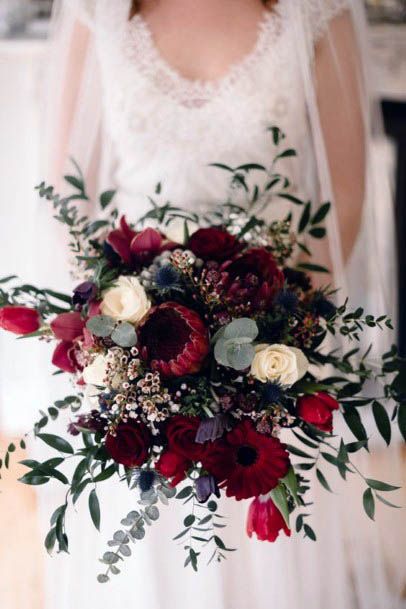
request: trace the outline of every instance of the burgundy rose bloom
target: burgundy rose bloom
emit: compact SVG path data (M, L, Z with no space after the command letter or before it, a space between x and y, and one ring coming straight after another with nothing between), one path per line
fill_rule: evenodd
M148 429L143 423L129 422L127 423L120 423L117 428L114 435L110 433L107 435L105 445L107 451L114 461L128 467L135 467L143 465L147 459L149 454L149 449L151 445L151 437Z
M170 249L174 249L178 245L166 239L159 231L151 228L147 228L137 233L128 226L124 215L120 220L120 228L111 231L106 238L107 243L127 266L134 266L138 264L148 264L158 255L164 251Z
M266 498L266 496L255 497L249 508L246 527L248 536L251 537L254 532L259 540L274 542L277 538L280 531L284 531L287 536L291 536L291 531L287 526L282 515L274 503L271 498Z
M168 441L168 445L170 450L175 452L190 460L199 461L204 449L202 444L196 442L196 437L200 424L200 417L189 417L181 415L177 415L170 419L166 428L166 434Z
M238 500L254 497L267 493L277 486L279 480L287 474L290 464L289 455L282 444L278 439L268 437L257 432L251 420L243 420L232 431L227 434L225 441L221 440L208 444L207 449L202 456L203 465L226 490L226 496L233 496Z
M187 471L189 470L192 465L191 460L186 458L178 453L168 450L163 452L156 464L155 469L163 476L170 481L172 486L175 486L185 479Z
M39 313L34 309L23 306L6 306L0 309L0 327L7 331L20 335L30 334L38 330L41 325L41 319Z
M225 229L220 227L212 227L210 228L203 228L196 231L189 239L187 246L196 256L205 260L223 261L232 257L242 249L243 245Z
M284 276L282 272L278 267L272 254L264 248L252 248L247 251L237 256L234 260L225 262L220 269L225 273L226 279L224 283L226 291L226 297L228 301L234 304L242 304L247 306L249 310L262 310L269 307L275 295L283 286L284 280Z
M151 309L150 313L139 329L139 344L142 357L149 362L152 369L160 372L164 377L177 377L195 373L199 371L210 349L207 329L197 313L175 302L167 302Z
M52 330L56 338L65 341L72 341L83 334L83 330L85 326L85 321L78 312L70 312L68 313L63 313L57 316L50 324Z
M308 423L327 433L332 433L333 429L333 411L339 409L339 403L327 393L322 392L312 395L308 395L298 398L297 403L297 412L298 416Z

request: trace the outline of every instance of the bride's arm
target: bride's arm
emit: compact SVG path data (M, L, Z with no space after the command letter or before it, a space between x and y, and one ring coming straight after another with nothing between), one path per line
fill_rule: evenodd
M360 229L365 191L366 155L364 114L363 104L364 96L360 57L350 12L344 12L330 21L328 30L318 42L315 51L315 71L317 100L331 178L335 207L337 212L344 262L348 261Z

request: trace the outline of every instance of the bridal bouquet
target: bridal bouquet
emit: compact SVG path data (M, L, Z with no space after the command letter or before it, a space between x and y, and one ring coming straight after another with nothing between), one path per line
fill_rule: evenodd
M373 366L357 344L364 327L392 326L385 314L377 318L333 303L331 289L313 289L309 271L326 271L313 263L294 264L298 252L308 253L307 237L323 238L328 202L315 209L289 193L289 181L274 170L279 158L295 155L293 150L279 148L271 169L252 163L235 168L215 164L229 175L231 188L227 202L206 214L193 214L169 204L152 201L151 210L134 225L113 208L114 191L103 192L99 200L106 219L91 221L82 210L88 197L82 175L65 177L76 192L63 199L44 183L39 186L39 195L52 203L57 219L68 227L79 280L71 296L28 285L14 285L14 277L3 279L0 294L0 326L9 332L55 342L52 364L71 376L76 392L43 411L32 433L54 451L46 461L23 460L28 470L20 481L37 486L53 480L66 486L66 501L54 511L45 543L47 550L69 551L65 524L68 508L86 494L92 522L99 529L101 516L97 487L113 477L134 492L134 510L125 516L101 561L107 568L98 578L101 583L120 571L119 563L131 553L130 544L145 537L146 528L159 518L159 505L175 498L185 504L182 530L175 538L186 548L186 562L196 570L201 555L220 561L230 549L220 535L225 522L217 510L221 493L234 500L251 499L246 532L262 540L275 541L281 531L289 537L292 529L315 541L307 497L310 469L327 492L331 490L325 470L333 465L345 480L348 473L361 473L352 462L352 454L369 446L361 414L371 405L377 428L388 445L391 439L391 421L397 419L402 433L406 435L405 361L399 358L395 347ZM302 210L296 230L290 213L283 221L264 222L257 210L280 197ZM384 494L399 487L365 477L363 504L368 517L374 518L375 500L391 505ZM63 437L43 429L65 409L71 416ZM354 437L349 443L334 435L334 417L343 417ZM249 185L255 171L267 174L264 188ZM77 460L72 477L63 473L64 459ZM10 445L1 464L7 468L15 445ZM284 135L273 127L274 145L280 146ZM243 206L232 200L236 193L243 193L248 202Z

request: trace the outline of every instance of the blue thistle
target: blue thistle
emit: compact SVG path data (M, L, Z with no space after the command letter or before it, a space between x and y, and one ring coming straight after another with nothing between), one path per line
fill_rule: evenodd
M281 385L277 383L268 383L264 390L264 397L268 402L273 404L277 403L281 400L283 393Z
M154 279L157 287L162 290L168 290L172 288L178 287L180 278L178 273L176 269L172 266L170 264L166 264L157 270Z
M317 292L314 297L314 299L311 305L312 312L321 317L327 320L331 319L335 315L336 311L336 306L330 301L326 298L322 292Z
M153 471L149 470L141 470L138 481L140 490L143 492L148 492L152 487L154 483L155 478L155 474Z
M289 290L282 290L276 297L275 303L280 306L288 313L294 313L296 310L299 303L299 300L297 296L293 291Z

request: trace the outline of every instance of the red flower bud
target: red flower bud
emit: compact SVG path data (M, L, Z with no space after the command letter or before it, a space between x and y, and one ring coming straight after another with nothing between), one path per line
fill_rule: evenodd
M39 313L34 309L23 306L6 306L0 310L0 327L7 331L21 335L29 334L38 330L41 325L41 319Z
M57 316L51 323L51 328L56 338L65 341L72 341L77 337L82 335L85 326L85 322L82 318L80 313L76 312L70 313L63 313Z
M339 403L327 393L322 392L312 395L307 395L300 397L297 401L297 412L298 416L308 423L327 433L332 433L333 429L333 411L339 409Z
M53 354L52 361L53 365L66 372L71 373L76 372L76 368L75 361L72 354L74 347L73 342L61 341L56 347Z
M277 538L282 529L288 537L292 533L287 526L280 511L275 505L271 498L266 498L266 496L261 496L254 499L249 508L247 520L247 533L250 538L254 532L260 541L267 541L274 542Z

